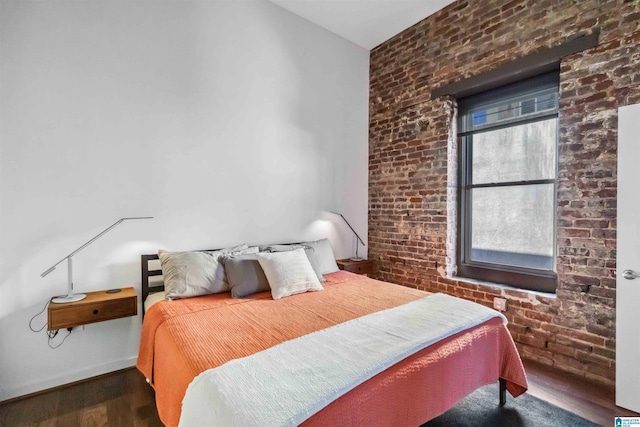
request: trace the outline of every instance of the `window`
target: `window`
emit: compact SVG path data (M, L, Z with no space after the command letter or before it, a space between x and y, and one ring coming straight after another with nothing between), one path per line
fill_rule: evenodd
M556 257L556 217L558 97L558 73L554 72L498 88L459 100L459 171L458 276L512 285L516 287L555 293L556 285L555 261Z

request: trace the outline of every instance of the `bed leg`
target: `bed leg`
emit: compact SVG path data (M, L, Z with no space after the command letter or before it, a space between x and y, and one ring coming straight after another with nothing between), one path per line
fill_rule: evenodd
M506 404L506 380L502 378L499 378L499 404L502 406Z

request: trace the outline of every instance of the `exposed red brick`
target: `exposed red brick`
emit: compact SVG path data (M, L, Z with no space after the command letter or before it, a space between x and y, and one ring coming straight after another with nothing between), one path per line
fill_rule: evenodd
M430 291L450 293L489 306L495 296L507 297L509 326L521 356L611 385L615 376L615 307L617 148L617 107L640 101L640 3L616 0L537 0L491 0L472 2L457 1L372 50L370 60L369 216L369 257L375 260L375 278ZM448 169L457 167L456 148L448 145L457 107L453 98L431 99L430 90L494 68L541 49L556 46L594 29L600 29L599 46L565 58L561 63L558 164L558 289L556 298L547 298L520 291L466 283L445 277L442 268L449 268L448 248L455 244L455 236L447 235L447 225L455 213L447 202L456 203L455 183L448 182Z

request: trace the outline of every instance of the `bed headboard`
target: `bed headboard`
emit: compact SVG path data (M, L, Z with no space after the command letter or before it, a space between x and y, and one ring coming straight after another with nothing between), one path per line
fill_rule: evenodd
M162 271L159 265L159 256L155 253L150 255L141 255L142 291L143 312L144 310L144 302L149 295L156 292L160 292L164 290L164 283L162 280L156 281L152 284L150 282L150 277L158 276L162 276ZM155 264L152 262L157 260L158 267L154 265L150 267L150 264Z
M158 292L164 291L164 283L158 254L143 254L141 257L141 271L142 301L143 305L142 309L144 318L144 303L149 295ZM197 250L193 252L203 252L218 251L222 249L209 249L205 250ZM277 243L280 244L300 244L298 243Z

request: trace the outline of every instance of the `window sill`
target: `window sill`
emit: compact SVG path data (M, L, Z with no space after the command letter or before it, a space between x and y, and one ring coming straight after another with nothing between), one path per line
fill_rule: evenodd
M454 281L472 284L489 287L495 289L507 291L523 292L532 296L539 296L545 298L556 299L557 297L556 293L551 293L532 290L520 288L508 285L474 279L464 277L456 276L448 276L447 278Z

